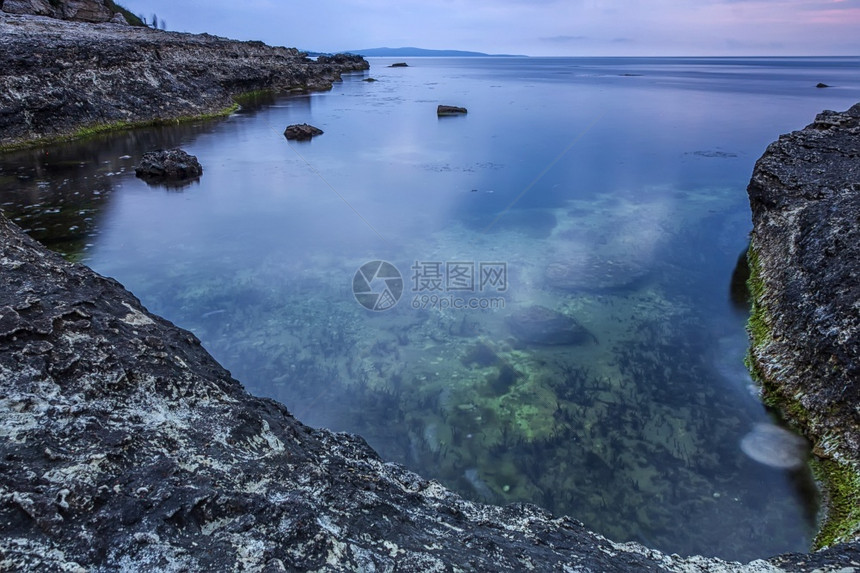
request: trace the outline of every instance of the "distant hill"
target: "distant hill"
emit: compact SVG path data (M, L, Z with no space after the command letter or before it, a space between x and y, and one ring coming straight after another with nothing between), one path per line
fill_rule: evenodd
M367 57L506 57L510 57L513 55L503 54L490 54L479 52L455 50L437 50L408 47L394 48L382 47L357 50L351 50L346 53L361 55Z

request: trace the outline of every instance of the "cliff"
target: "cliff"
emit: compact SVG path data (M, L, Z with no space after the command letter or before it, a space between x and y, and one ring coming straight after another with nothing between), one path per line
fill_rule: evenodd
M748 189L754 224L749 258L754 305L750 328L752 344L748 362L763 385L766 399L783 412L814 443L814 471L825 486L827 517L818 539L819 546L855 538L860 534L860 351L860 139L860 103L844 113L824 111L805 129L785 135L770 145L757 163Z
M0 12L0 150L46 140L83 135L100 130L149 123L166 122L229 111L234 105L234 97L246 93L267 90L277 92L297 89L316 90L329 89L342 73L370 67L361 57L345 55L313 61L293 48L270 47L259 42L241 42L212 36L168 32L113 23L95 24L29 15L16 15Z

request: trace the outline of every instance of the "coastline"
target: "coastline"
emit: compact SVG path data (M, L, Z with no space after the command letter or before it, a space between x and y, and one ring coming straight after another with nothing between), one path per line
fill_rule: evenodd
M531 564L560 567L569 562L604 570L627 570L631 567L641 567L653 570L773 570L772 565L790 570L812 570L811 566L849 565L856 556L856 546L837 548L831 552L805 556L785 556L744 566L703 558L682 559L664 555L635 544L616 544L585 530L576 521L566 518L554 518L531 506L496 508L465 502L433 482L427 482L401 468L381 462L360 438L309 429L293 419L280 405L251 397L237 390L238 383L219 371L220 367L205 353L187 349L181 340L169 349L180 348L193 359L184 360L185 354L180 353L181 360L195 372L194 383L202 382L215 394L221 393L222 399L215 401L215 407L205 401L199 410L196 403L189 406L199 415L208 406L228 409L232 413L244 413L243 421L256 429L254 435L243 435L238 426L222 426L233 441L214 445L222 452L232 449L227 456L213 455L212 445L186 428L187 434L172 431L161 433L147 426L142 430L157 432L152 435L155 445L170 444L172 440L188 440L200 464L194 469L176 456L163 463L179 467L176 474L194 483L206 482L228 484L226 496L235 495L233 500L241 509L232 514L219 514L220 518L241 521L246 514L255 517L243 532L237 533L209 518L220 511L226 511L210 498L182 497L187 493L178 477L162 488L161 495L171 494L182 501L169 520L178 515L186 528L212 528L222 544L213 550L213 556L224 556L234 549L236 554L246 548L237 537L245 534L268 547L289 541L254 520L271 512L283 512L283 508L266 509L265 503L247 502L243 483L204 467L208 464L220 464L268 479L267 471L282 475L293 491L272 486L261 494L269 504L285 497L305 512L301 514L309 523L296 528L298 539L306 535L321 545L317 546L303 542L299 545L306 554L286 553L292 558L323 563L330 554L356 566L362 564L362 552L370 552L369 563L380 564L392 563L396 566L426 566L430 563L448 567L471 563L510 569ZM783 308L794 303L779 300L789 281L783 274L787 252L775 249L784 237L772 234L786 221L773 219L774 209L763 196L775 196L784 191L768 179L775 170L781 169L779 162L794 161L796 146L806 146L809 140L795 138L768 156L774 160L760 161L753 178L751 197L757 227L750 252L755 276L752 283L757 309L751 322L753 345L750 356L754 371L765 387L766 398L771 404L782 407L817 445L816 454L827 456L826 467L817 471L832 493L826 503L831 507L828 533L820 535L818 546L825 546L852 539L850 528L856 533L856 503L859 487L857 480L857 455L848 440L839 437L839 426L826 421L827 409L834 403L826 388L820 388L824 405L812 404L807 400L797 398L797 392L807 390L803 380L786 382L784 371L793 363L796 371L803 373L796 348L786 349L773 342L784 342L780 329L790 328L791 316L775 316L775 307ZM163 508L165 517L174 509L164 507L165 501L151 498L149 489L143 494L101 492L98 496L87 488L85 472L76 473L75 461L90 466L94 461L89 459L77 459L66 450L55 458L48 457L51 463L69 468L71 480L80 479L81 483L62 489L54 482L39 484L46 491L0 489L3 503L17 519L22 511L37 525L23 533L16 532L8 538L22 543L4 548L11 555L21 555L27 547L35 552L29 555L35 559L43 549L69 550L68 555L73 556L78 549L53 528L58 525L54 515L69 522L82 523L93 514L83 499L97 500L113 520L126 518L107 510L107 506L116 503L118 508L142 514L132 524L131 540L118 536L110 538L117 543L108 547L111 560L122 556L139 565L162 554L190 566L201 562L182 561L178 553L187 543L172 542L164 530L151 527L161 515L156 513ZM68 267L50 258L48 253L18 236L11 226L6 230L6 221L0 221L3 228L4 249L8 246L10 255L4 260L3 273L12 276L23 267L29 280L40 283L49 293L53 287L49 275L72 277L74 285L83 289L88 284L99 284L110 303L101 318L118 326L119 333L104 333L106 338L98 343L104 348L131 342L146 345L156 344L139 333L130 334L128 325L142 331L151 326L148 321L158 324L151 337L172 340L176 337L193 336L146 312L131 295L115 285L104 286L103 279L81 267ZM57 340L76 337L100 320L91 310L96 301L85 296L75 302L76 289L70 288L67 301L62 298L53 299L59 309L71 310L69 314L58 314L60 324L55 331L45 326L44 317L37 317L39 302L33 303L30 294L2 290L3 321L12 316L13 324L1 324L0 340L4 340L4 352L10 339L19 344L20 353L7 357L11 362L5 364L0 360L0 373L15 372L13 368L2 369L24 359L35 351L46 359L49 366L63 363L61 353L38 343L46 337ZM363 522L360 518L362 507L340 507L331 492L303 489L301 482L289 482L297 468L279 455L278 443L285 444L292 440L299 444L290 453L303 461L297 473L310 480L319 479L334 467L343 471L324 486L334 489L333 480L343 496L359 495L368 491L374 492L373 506L384 518L425 524L429 529L436 520L442 520L446 526L468 531L473 545L479 542L501 546L505 556L502 561L495 561L492 549L470 546L467 551L457 549L464 535L440 534L443 544L438 551L423 551L409 532L394 531L401 543L393 548L385 543L391 533ZM180 363L170 364L169 352L157 348L154 354L163 354L151 366L158 369L154 376L172 388L159 387L157 379L153 387L137 386L135 380L120 382L102 396L106 401L96 417L105 426L120 422L110 419L109 411L123 408L123 400L135 397L140 390L152 391L158 404L170 411L189 407L188 398L196 396L194 387ZM138 456L156 456L158 447L150 451L146 445L132 439L129 443L108 444L102 454L111 460L111 470L116 470L130 483ZM6 381L15 385L15 392L3 392L11 397L2 408L17 413L16 406L36 403L43 398L27 387L33 381L22 374L18 377L12 376ZM77 128L83 132L54 136L61 138L83 137L91 133L144 125L148 122L171 123L201 116L179 116L144 120L140 124L117 122ZM41 413L37 410L14 419L28 427L15 435L51 443L59 439L54 426L42 432L36 429ZM55 380L60 386L75 381L71 373L85 366L72 364L70 372L47 367L45 379ZM817 122L807 136L814 138L830 129L837 131L846 126L842 121L828 116L831 127L824 127L826 122ZM248 466L247 452L261 452L262 457L275 464L255 471ZM61 395L55 396L60 406L47 399L43 401L62 413L63 400L70 409L73 396ZM40 136L19 144L28 146L45 144L51 136ZM369 529L373 531L374 538L357 543L353 540ZM813 196L820 181L809 178L805 184ZM136 430L133 420L119 431L131 436ZM306 82L278 89L313 89ZM513 555L519 550L528 555L528 560L518 562ZM158 489L156 473L153 469L153 483L139 486ZM247 565L269 566L269 562L239 561ZM9 447L13 455L22 455L15 445ZM194 559L202 559L203 548L194 553ZM532 546L551 544L545 552ZM228 114L235 104L219 109ZM154 503L158 510L145 509L148 503ZM181 420L171 418L169 422L181 426ZM224 88L230 100L237 95ZM88 451L93 452L100 446L95 442ZM847 516L835 510L848 508ZM810 163L804 168L810 173L814 170ZM344 517L341 513L349 511L356 514ZM40 267L38 258L49 261ZM570 551L557 549L561 546L572 547ZM89 388L91 392L100 393L100 388ZM508 531L497 535L492 529ZM177 388L183 398L173 395ZM114 472L109 479L120 480ZM394 556L387 561L386 555L392 552ZM274 453L267 452L264 441ZM286 562L284 555L275 559ZM801 208L794 204L789 211ZM51 271L41 276L39 271ZM82 552L81 563L87 557ZM186 342L193 348L193 340ZM48 533L37 533L39 528ZM38 568L38 563L27 567ZM207 376L214 372L214 379Z
M845 112L823 111L807 128L779 137L757 162L748 190L754 225L748 259L751 273L749 282L753 305L749 326L751 344L746 363L763 390L765 402L775 408L813 443L813 472L823 489L823 517L815 543L816 549L860 537L860 436L856 406L860 398L860 313L855 301L860 300L860 285L857 280L860 232L855 218L860 208L860 166L857 137L860 132L860 103Z
M0 12L0 44L5 54L0 73L0 151L32 147L125 128L165 124L223 116L233 112L244 94L265 91L275 92L328 90L344 73L369 69L369 63L359 56L340 55L312 60L294 48L271 47L258 42L244 42L203 34L189 34L109 23L95 24Z

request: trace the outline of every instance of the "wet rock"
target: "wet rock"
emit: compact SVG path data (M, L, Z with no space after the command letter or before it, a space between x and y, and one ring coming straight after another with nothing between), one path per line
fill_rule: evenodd
M750 266L753 301L750 361L769 401L782 407L808 438L820 460L838 479L838 483L825 481L824 503L853 510L826 513L838 521L824 523L824 543L860 536L860 430L857 406L860 399L860 251L860 103L844 112L824 111L805 129L779 137L757 162L748 189L753 219Z
M250 396L203 348L195 336L150 313L116 281L99 276L85 266L68 263L29 238L0 214L0 391L0 552L2 568L17 571L270 570L373 570L562 571L574 566L584 571L765 571L769 565L760 561L748 568L714 559L669 556L634 543L613 543L568 517L555 517L530 504L496 507L470 502L396 464L383 462L360 437L305 427L275 401ZM847 549L815 558L816 566L850 563L851 553ZM782 556L780 565L795 571L805 556ZM475 471L463 476L481 493L486 485Z
M574 318L542 306L534 305L516 311L505 321L512 335L522 343L545 345L573 345L582 344L592 339L593 335Z
M287 127L284 133L285 137L289 140L309 140L313 137L325 133L320 129L305 123L303 124L295 124Z
M0 147L77 134L84 127L158 122L227 111L234 105L233 97L255 91L284 92L295 89L310 90L329 89L343 72L368 69L369 63L357 56L333 56L314 62L294 48L270 47L260 42L241 42L204 34L189 34L154 30L146 27L83 23L50 18L36 18L0 12L0 111ZM5 0L3 8L10 6L10 0Z
M467 109L463 107L454 106L446 105L437 105L437 116L445 116L467 114Z
M819 82L816 86L816 88L827 88L832 87L827 84Z
M196 156L189 155L185 150L178 149L160 150L145 153L140 162L135 168L136 176L149 181L164 182L177 182L196 178L203 174L203 169Z
M545 278L549 286L566 291L590 291L621 290L629 288L644 279L648 272L648 268L631 258L603 257L592 254L573 255L566 259L554 261L546 266L545 273Z
M397 68L408 67L408 64L404 62L398 62L392 64L387 67L392 68Z

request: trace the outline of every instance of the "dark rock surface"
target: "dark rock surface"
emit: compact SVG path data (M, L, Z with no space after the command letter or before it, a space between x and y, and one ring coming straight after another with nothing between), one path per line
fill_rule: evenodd
M820 82L815 86L818 88L825 88L832 87L827 84Z
M285 130L284 135L289 140L309 140L313 137L325 133L320 129L315 127L305 123L306 124L296 124L288 126Z
M748 189L754 224L750 254L751 283L753 299L751 366L763 383L766 398L783 410L813 443L818 477L826 483L828 518L818 543L857 538L860 533L860 355L860 145L860 103L845 112L824 111L807 128L779 137L758 161Z
M634 543L617 544L586 530L580 523L522 503L498 508L470 502L394 464L382 462L360 437L304 427L277 402L253 397L203 350L195 336L148 312L121 285L47 251L0 215L0 486L0 569L20 571L223 571L227 570L282 571L471 571L777 571L765 560L742 566L707 558L668 556ZM774 559L786 571L810 571L819 567L848 567L858 559L856 547L846 546L814 555L788 555Z
M520 342L528 344L553 345L561 345L582 344L593 339L593 335L587 330L574 318L556 311L540 306L534 305L515 311L506 321L511 334Z
M0 3L0 10L7 13L46 16L61 19L95 23L107 22L112 21L117 13L105 0L5 0ZM127 24L123 17L122 23Z
M142 27L82 23L35 16L19 16L0 12L0 148L47 138L75 135L84 128L171 120L221 112L233 105L233 96L258 90L327 89L346 71L368 69L368 62L357 56L341 55L314 62L293 48L270 47L258 42L239 42L205 34L199 35L160 31Z
M408 67L408 64L404 62L398 62L390 65L387 67L393 68L397 68Z
M196 156L192 156L183 150L177 148L168 150L159 150L145 153L142 157L140 162L135 168L136 176L151 181L161 181L168 182L181 181L198 177L202 175L203 169Z
M467 109L463 107L454 106L446 105L437 105L437 115L439 116L458 115L467 113Z

